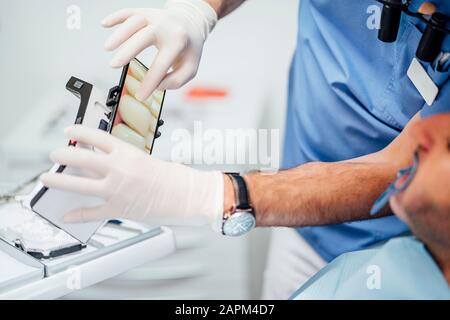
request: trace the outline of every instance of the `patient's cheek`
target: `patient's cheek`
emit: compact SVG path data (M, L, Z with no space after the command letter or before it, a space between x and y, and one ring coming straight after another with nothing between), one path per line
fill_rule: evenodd
M431 205L436 208L440 208L443 210L447 209L448 211L450 208L450 156L441 153L435 157L432 162L430 161L431 165L426 168L427 173L426 180L422 183L422 187L425 193L426 190Z

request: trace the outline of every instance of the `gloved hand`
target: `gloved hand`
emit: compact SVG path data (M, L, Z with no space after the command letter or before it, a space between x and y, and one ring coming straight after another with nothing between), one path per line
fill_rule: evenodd
M63 173L46 173L41 176L41 180L46 187L59 189L103 198L106 202L99 206L91 208L81 208L68 213L64 218L66 223L83 222L119 218L142 221L154 225L184 225L197 226L210 224L215 231L220 231L223 211L223 175L219 172L206 172L193 169L183 165L162 161L153 157L137 148L112 136L103 131L78 125L66 129L65 133L69 139L95 147L97 151L85 148L68 147L51 153L51 158L55 163L79 168L99 178L91 178L71 176Z
M154 46L159 50L151 66L151 72L148 73L135 97L142 101L148 98L155 89L177 89L192 79L196 74L199 64L204 43L209 33L214 27L218 18L216 12L209 4L202 0L169 0L164 9L124 9L114 13L107 17L102 21L103 26L109 28L116 25L120 25L105 43L105 50L114 50L120 47L110 64L114 67L121 67L125 65L147 47ZM172 66L172 72L167 73Z

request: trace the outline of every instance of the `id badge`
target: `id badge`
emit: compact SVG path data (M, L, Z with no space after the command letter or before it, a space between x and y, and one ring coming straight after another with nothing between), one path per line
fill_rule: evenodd
M439 88L433 81L419 61L415 58L413 58L412 62L407 72L407 75L423 98L428 106L432 106L432 105L436 99L439 92Z

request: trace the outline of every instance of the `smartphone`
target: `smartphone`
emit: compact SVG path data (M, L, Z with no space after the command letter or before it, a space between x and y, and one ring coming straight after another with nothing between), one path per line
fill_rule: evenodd
M112 92L117 93L117 98L114 98L110 108L106 106L109 99L90 84L79 79L72 77L65 87L81 99L80 105L75 123L107 131L116 137L133 145L149 153L153 150L154 141L159 135L158 128L161 124L160 117L166 91L156 91L146 101L138 101L134 96L146 74L149 70L140 61L134 59L123 69L119 84ZM77 208L97 206L103 204L103 199L60 190L47 188L40 183L31 194L30 206L32 210L59 228L65 231L81 242L86 243L92 236L105 222L101 221L71 224L63 223L63 217L69 212ZM92 177L87 173L76 168L56 165L49 171L84 177ZM92 149L92 147L78 143L74 147Z
M151 154L152 152L155 140L159 135L158 128L162 123L160 118L165 96L165 91L160 91L156 90L149 98L144 101L139 101L134 97L148 71L147 67L137 59L135 58L124 68L119 86L120 92L117 103L118 107L113 110L110 128L109 129L112 135L137 147Z

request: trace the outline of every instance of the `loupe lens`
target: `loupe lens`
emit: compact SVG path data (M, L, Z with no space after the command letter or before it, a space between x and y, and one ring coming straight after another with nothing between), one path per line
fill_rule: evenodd
M392 43L396 41L401 19L402 9L402 0L392 0L385 2L390 2L384 4L381 17L380 29L378 35L378 39L384 42Z
M427 26L420 41L416 54L417 58L425 62L433 62L441 51L442 46L444 39L446 35L443 31L438 30L435 26L445 27L447 23L448 18L444 15L440 13L434 13L431 19L431 25Z

